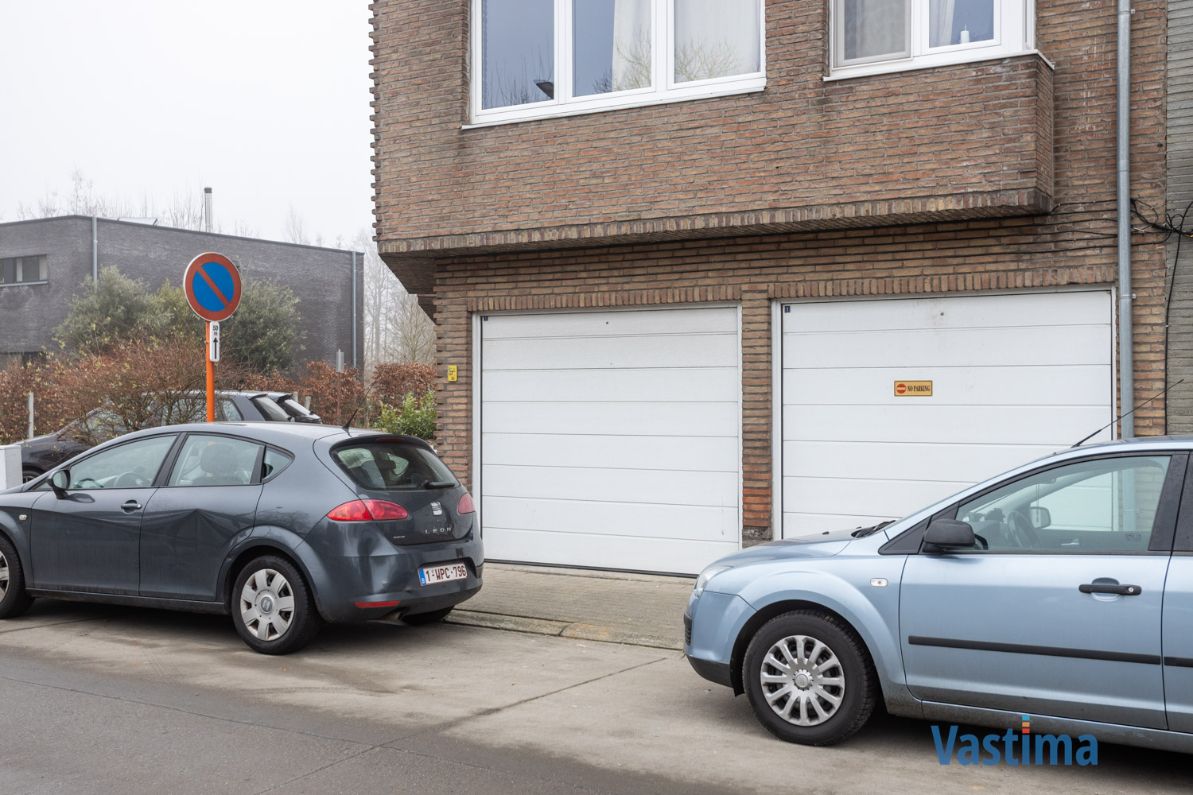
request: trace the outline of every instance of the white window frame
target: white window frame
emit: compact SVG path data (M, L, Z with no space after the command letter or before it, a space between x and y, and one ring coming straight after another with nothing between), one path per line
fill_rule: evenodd
M559 117L761 91L766 84L765 0L758 0L760 70L753 73L677 84L674 79L674 34L675 0L651 0L652 81L649 87L578 97L574 96L572 22L573 0L554 0L554 17L555 99L521 105L483 109L483 75L481 14L481 0L471 0L471 30L470 123L464 125L465 129L537 119Z
M843 61L844 26L837 23L845 0L829 0L830 40L829 75L824 79L831 80L989 60L1036 52L1034 38L1035 0L994 0L994 36L991 40L930 48L930 0L908 0L908 49L904 54Z

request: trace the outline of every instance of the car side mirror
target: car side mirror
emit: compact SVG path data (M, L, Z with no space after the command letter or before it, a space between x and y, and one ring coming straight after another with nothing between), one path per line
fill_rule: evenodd
M1029 518L1031 523L1035 529L1044 529L1050 527L1052 522L1049 509L1038 506L1034 506L1029 509Z
M69 470L59 470L54 472L50 479L50 485L56 496L63 499L67 494L67 490L70 484L70 475Z
M972 548L977 546L976 536L971 525L963 521L944 519L939 519L932 522L925 531L923 539L925 545L941 550L946 550L964 548Z

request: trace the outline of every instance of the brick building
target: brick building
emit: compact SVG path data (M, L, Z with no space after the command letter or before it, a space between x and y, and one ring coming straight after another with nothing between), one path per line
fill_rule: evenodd
M439 448L476 494L491 558L688 573L743 544L892 518L1010 466L1067 447L1116 416L1116 4L1067 0L722 0L376 0L373 39L377 237L383 257L437 321L442 371ZM1166 4L1139 0L1133 19L1132 195L1159 207L1165 201ZM1133 243L1136 396L1163 389L1165 252L1160 234L1140 233ZM1138 434L1164 431L1163 401L1138 413Z
M238 266L247 284L256 279L276 282L291 288L298 298L304 349L297 355L298 360L319 359L335 364L340 350L348 367L362 364L360 355L363 303L363 256L356 252L301 245L82 216L65 216L0 224L0 367L8 360L32 357L54 348L53 334L68 314L72 297L90 283L100 268L115 265L124 275L144 281L153 290L165 283L181 286L182 272L192 258L209 250L229 256Z

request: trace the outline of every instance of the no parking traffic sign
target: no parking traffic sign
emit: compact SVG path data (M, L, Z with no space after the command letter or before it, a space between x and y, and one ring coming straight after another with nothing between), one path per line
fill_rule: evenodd
M238 269L226 256L212 252L207 252L194 258L184 270L184 289L188 303L194 312L202 319L209 322L217 322L225 320L235 312L242 296L242 284Z

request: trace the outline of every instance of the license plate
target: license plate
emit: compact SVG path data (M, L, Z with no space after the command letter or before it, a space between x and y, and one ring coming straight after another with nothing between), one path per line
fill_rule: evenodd
M420 585L424 586L468 578L468 571L466 565L462 563L455 563L440 566L426 567L419 570Z

